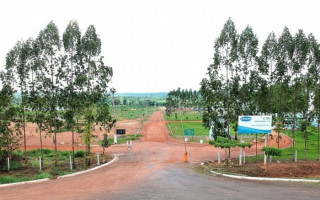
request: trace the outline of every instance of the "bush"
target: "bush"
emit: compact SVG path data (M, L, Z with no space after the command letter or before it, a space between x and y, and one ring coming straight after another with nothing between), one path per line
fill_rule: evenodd
M279 149L275 147L264 147L260 150L264 151L267 156L278 156L278 157L282 156L282 154L283 150L281 149Z
M51 149L43 149L43 153L46 155L47 155L53 152Z
M84 157L86 153L85 152L84 150L78 150L80 151L76 151L75 154L75 158L80 157Z

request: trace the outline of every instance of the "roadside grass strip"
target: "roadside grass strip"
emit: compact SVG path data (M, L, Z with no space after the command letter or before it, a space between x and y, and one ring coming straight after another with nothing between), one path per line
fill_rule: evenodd
M82 171L74 173L61 176L57 177L57 179L65 178L74 176L82 174L96 170L103 167L107 166L111 164L119 159L117 156L114 156L113 160L110 161L104 164L91 168L87 170Z
M43 179L33 180L29 181L19 182L4 184L0 184L0 188L5 187L19 185L27 184L36 183L48 181L51 179L48 178Z
M213 174L222 176L232 178L246 180L266 181L278 181L295 182L303 182L316 183L320 183L320 180L310 179L301 179L283 178L276 178L258 177L253 177L245 176L233 175L221 173L211 170L209 171Z
M110 161L104 164L100 165L96 167L91 168L87 170L82 171L74 173L61 176L57 177L57 179L66 178L66 177L70 177L82 174L99 169L100 168L107 166L111 164L119 159L115 154L113 160ZM41 179L28 181L20 182L5 184L0 184L0 188L4 187L20 185L27 184L43 182L51 180L48 178L44 178L46 179Z

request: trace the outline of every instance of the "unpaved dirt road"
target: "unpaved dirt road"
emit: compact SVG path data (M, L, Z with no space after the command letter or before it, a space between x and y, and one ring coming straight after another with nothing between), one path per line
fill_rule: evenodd
M0 199L8 200L11 199L79 199L320 199L320 185L310 184L284 183L278 183L247 181L242 181L219 177L202 175L198 174L192 170L193 163L197 163L208 160L213 160L216 156L218 150L207 144L187 144L187 150L190 155L190 163L183 163L184 147L183 142L171 139L161 112L155 112L143 128L142 133L144 135L143 139L135 142L131 151L128 151L125 145L114 146L108 149L106 153L118 155L119 159L118 161L110 165L88 173L72 177L50 181L46 182L0 188ZM246 150L247 154L255 154L255 148ZM237 156L236 152L232 155Z

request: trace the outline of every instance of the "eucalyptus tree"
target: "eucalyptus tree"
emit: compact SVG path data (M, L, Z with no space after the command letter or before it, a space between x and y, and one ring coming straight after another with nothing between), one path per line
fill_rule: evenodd
M224 81L224 85L226 95L225 96L225 101L226 117L227 135L230 135L230 100L229 83L229 79L230 73L231 71L231 75L235 69L236 63L237 62L238 38L237 32L235 28L234 22L229 18L225 24L221 32L219 37L216 39L214 47L215 49L215 53L214 57L215 63L214 63L219 70L223 67L225 68L225 75L222 80Z
M293 140L295 140L295 132L297 120L297 113L306 110L300 107L299 109L298 105L306 105L303 103L299 102L298 103L299 99L303 99L298 95L301 95L302 81L301 75L302 75L301 71L306 63L306 61L308 50L308 41L305 35L302 30L298 30L298 32L292 40L292 44L288 46L288 51L292 52L292 58L289 59L289 66L291 69L291 75L292 87L294 91L293 100L293 111L294 123L292 128L292 132ZM294 153L294 149L295 145L293 143L293 155ZM308 110L308 108L305 109Z
M227 133L225 130L225 123L221 119L225 114L225 109L223 101L225 98L225 91L223 87L223 83L221 79L221 75L219 73L219 69L218 65L213 64L208 67L208 78L203 79L201 82L200 92L202 97L204 106L203 117L203 123L205 127L209 127L212 123L214 124L213 131L213 136L216 140L218 136L228 137ZM215 57L215 62L217 61L218 57Z
M87 154L88 156L90 153L90 145L93 137L92 132L96 114L95 115L96 109L95 111L94 105L102 98L105 91L113 75L112 68L105 65L103 61L103 56L100 56L101 52L101 41L98 35L94 26L90 25L81 39L81 58L80 62L82 66L77 73L78 73L76 80L77 84L77 90L81 93L86 107L85 116L86 125L85 130L82 138L84 143L86 144Z
M56 156L55 163L56 166L58 162L57 147L57 130L60 124L57 109L58 103L59 85L60 83L59 76L56 76L61 62L61 58L59 54L61 46L61 43L59 35L59 31L56 25L51 21L45 28L44 30L40 31L38 38L40 43L40 47L42 51L42 55L41 57L44 67L45 74L43 78L43 91L41 91L44 95L46 99L50 106L49 113L48 125L52 131L54 129L54 138L55 158Z
M14 95L14 91L12 87L6 83L6 79L11 77L8 77L3 73L2 72L1 77L3 83L3 87L0 91L0 161L1 161L6 157L10 158L12 154L12 153L15 149L19 148L21 136L22 135L19 122L14 124L16 125L12 126L11 123L13 119L13 118L17 117L17 113L18 113L17 109L11 104L11 100L12 100Z
M311 75L307 80L308 84L313 86L313 90L314 96L313 101L314 109L316 110L317 118L317 128L318 142L317 147L318 155L320 155L320 147L319 149L320 143L320 92L320 45L312 34L309 34L308 37L309 45L309 49L307 59L307 66L310 66L308 72L309 70Z
M29 77L30 77L29 82L29 90L30 90L28 98L28 107L35 112L35 116L32 117L32 122L37 124L38 127L37 130L39 133L40 140L41 164L43 167L43 154L42 133L45 128L46 112L47 114L48 106L47 101L41 93L43 90L43 78L45 74L44 69L44 63L41 57L42 51L40 42L39 37L33 41L32 48L31 56L32 60Z
M276 109L274 106L275 104L273 93L273 82L275 66L277 61L277 40L276 36L272 31L268 36L262 47L261 51L261 55L259 58L259 70L261 74L266 76L266 80L268 80L268 86L267 84L268 90L268 99L267 103L268 107L268 113L275 113Z
M290 77L289 74L290 70L290 66L292 66L292 60L294 49L293 39L288 28L286 26L283 31L278 40L277 50L278 50L277 60L275 72L276 77L275 77L277 85L279 86L278 91L279 100L277 104L278 104L278 126L280 126L283 115L283 114L285 110L283 102L284 94L289 94L286 90L290 81ZM279 129L278 131L278 149L279 147L279 138L280 140ZM286 106L288 106L289 102L285 102ZM288 100L288 95L287 98Z
M240 36L239 38L238 49L238 61L240 65L238 70L240 71L242 78L243 85L242 86L242 91L240 96L241 102L242 114L252 114L252 110L249 108L252 103L253 99L248 87L248 82L250 75L253 71L257 71L256 64L257 66L256 59L257 61L258 45L258 38L253 32L252 28L248 25L243 31Z
M79 53L81 42L81 32L78 25L77 21L71 21L68 25L63 35L63 44L65 52L68 54L68 60L66 61L66 65L63 65L63 73L61 73L62 78L65 82L66 86L62 92L64 97L65 97L63 106L66 110L65 117L66 121L71 129L72 133L72 151L73 167L75 167L74 156L74 136L76 121L76 114L77 108L80 104L77 100L77 91L75 90L75 86L76 82L75 82L77 74L77 69L81 67L79 64Z
M28 41L22 42L19 41L12 50L10 50L6 57L6 68L5 66L6 71L7 83L13 88L17 86L21 94L21 100L19 112L20 116L20 121L23 134L24 149L25 159L25 166L27 169L28 163L26 147L26 118L25 114L28 92L28 81L31 61L32 41L30 38Z

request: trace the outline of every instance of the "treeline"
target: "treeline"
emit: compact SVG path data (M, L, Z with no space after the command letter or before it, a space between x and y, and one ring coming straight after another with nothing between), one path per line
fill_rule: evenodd
M303 115L304 123L309 123L312 118L317 119L320 109L320 46L313 34L306 35L303 30L299 30L293 35L286 26L281 35L277 37L273 32L270 33L259 50L259 40L252 28L248 25L242 32L238 32L233 21L230 18L224 25L219 37L215 40L214 49L213 64L208 67L208 78L202 79L200 91L204 102L205 110L203 116L204 125L208 128L211 121L215 124L214 131L214 135L230 136L230 124L235 124L234 128L237 133L237 121L239 115L272 114L276 120L278 128L283 127L284 115L290 114L294 121L292 130L293 138L295 137L296 124L298 123L296 116L298 112Z
M92 132L93 128L97 123L108 133L114 122L110 114L109 107L107 102L108 92L107 88L113 74L112 68L105 65L103 56L101 56L101 41L94 26L90 24L83 35L76 21L71 21L61 37L57 27L52 21L41 31L35 39L31 38L25 41L18 41L14 47L7 53L5 70L1 72L2 88L1 92L0 117L0 158L11 155L12 151L19 147L19 139L23 138L25 157L25 166L28 166L26 134L26 112L34 112L31 116L31 121L37 124L41 149L41 156L43 161L42 144L42 138L44 134L53 132L54 136L54 141L56 161L56 166L58 161L57 150L57 132L61 126L66 126L72 133L72 140L73 162L74 165L74 133L77 132L82 134L83 143L86 144L87 154L90 154L90 145L94 136ZM16 101L12 102L14 95L17 91L20 93L21 101ZM85 124L84 126L79 126L79 121Z
M134 95L136 96L119 96L115 97L115 105L132 106L164 106L165 104L165 96L154 97L142 96L138 96Z
M189 108L199 110L201 106L201 97L200 92L195 90L189 89L182 89L178 88L178 89L170 91L167 96L165 105L166 107L166 115L170 116L173 114L171 113L176 113L178 109Z

